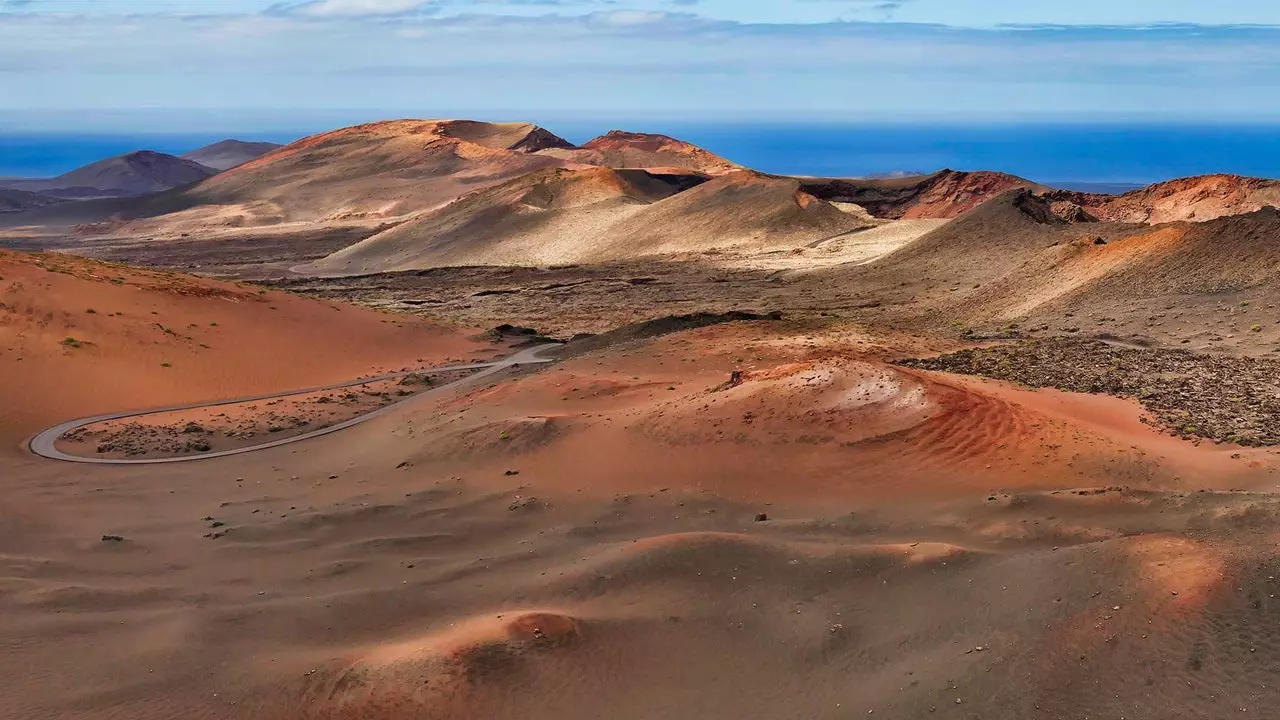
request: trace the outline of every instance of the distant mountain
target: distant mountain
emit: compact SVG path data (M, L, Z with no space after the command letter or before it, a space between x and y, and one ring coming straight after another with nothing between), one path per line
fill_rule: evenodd
M192 184L215 174L216 170L192 161L167 154L150 151L137 151L90 164L50 179L13 179L4 181L3 187L67 199L81 199L105 197L121 197L145 195Z
M206 167L221 171L236 167L283 146L277 143L263 142L249 142L232 139L227 139L198 149L182 155L182 158L196 162Z
M1146 186L1136 183L1120 183L1073 181L1047 182L1043 184L1056 189L1087 193L1118 195L1141 189Z

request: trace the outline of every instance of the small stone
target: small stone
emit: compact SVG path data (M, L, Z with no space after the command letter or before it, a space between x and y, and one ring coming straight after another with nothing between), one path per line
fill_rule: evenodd
M754 522L766 522L770 519L767 513L760 512L756 514L754 518Z

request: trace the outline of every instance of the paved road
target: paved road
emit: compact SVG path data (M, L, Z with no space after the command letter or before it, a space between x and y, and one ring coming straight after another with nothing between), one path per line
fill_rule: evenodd
M80 463L116 465L138 465L196 461L247 453L289 444L333 433L362 423L384 414L404 403L476 381L514 366L554 362L540 354L559 345L547 344L523 350L500 361L394 373L337 384L207 403L197 403L145 410L120 412L72 420L48 429L35 436L28 444L31 453L50 459ZM147 459L117 459L76 456L60 452L55 446L56 441L66 433L84 426L106 421L173 411L212 407L284 397L294 395L340 389L365 383L404 377L413 373L449 371L475 369L479 371L457 381L427 391L346 421L301 435L285 438L255 446L189 456Z

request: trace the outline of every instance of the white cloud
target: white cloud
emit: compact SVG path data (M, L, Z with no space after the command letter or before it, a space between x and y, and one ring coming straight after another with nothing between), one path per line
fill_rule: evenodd
M0 21L0 111L28 108L233 107L249 108L382 109L387 114L461 114L488 111L514 118L534 111L661 114L687 116L879 117L917 114L945 118L1004 117L1038 114L1152 114L1169 118L1215 116L1222 120L1280 114L1280 99L1271 80L1280 72L1280 30L1261 28L1106 28L979 30L932 26L835 23L812 25L747 25L662 13L523 17L480 15L441 18L429 15L385 16L405 0L344 2L322 13L262 16L202 17L58 17L14 15ZM362 23L338 13L373 9L384 14Z
M429 0L311 0L297 4L276 6L277 11L315 17L365 17L398 15L422 9L430 4Z

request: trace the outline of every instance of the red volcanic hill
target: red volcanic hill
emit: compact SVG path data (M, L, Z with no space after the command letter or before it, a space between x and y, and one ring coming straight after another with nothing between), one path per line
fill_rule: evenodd
M1178 179L1156 184L1117 196L1058 191L1045 192L1046 197L1074 202L1099 219L1121 222L1154 224L1181 221L1205 221L1227 216L1256 212L1268 206L1280 206L1280 181L1231 175L1219 174Z
M802 185L805 191L825 200L858 204L876 217L892 219L949 219L958 217L1006 191L1017 188L1027 188L1044 191L1049 189L1031 181L1004 173L984 171L970 172L943 170L929 175L903 178L845 179L805 178Z
M739 165L694 145L665 135L640 133L615 130L587 142L580 148L560 148L542 153L578 163L618 168L657 169L675 169L715 175L742 169Z

